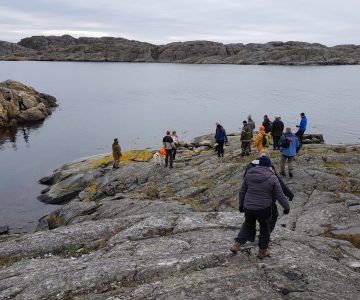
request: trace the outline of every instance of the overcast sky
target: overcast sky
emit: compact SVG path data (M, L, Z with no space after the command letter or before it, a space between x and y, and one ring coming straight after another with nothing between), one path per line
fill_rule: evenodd
M145 41L156 44L162 44L176 41L199 40L209 40L227 43L240 42L244 43L293 40L311 42L318 42L326 45L345 44L360 44L360 0L204 0L0 0L0 40L18 42L21 38L36 35L58 35L69 34L75 37L84 36L112 36Z

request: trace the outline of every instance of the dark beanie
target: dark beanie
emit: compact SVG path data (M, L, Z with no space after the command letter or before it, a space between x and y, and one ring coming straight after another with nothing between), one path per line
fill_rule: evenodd
M259 166L270 167L272 164L270 158L269 158L265 156L261 156L259 159Z

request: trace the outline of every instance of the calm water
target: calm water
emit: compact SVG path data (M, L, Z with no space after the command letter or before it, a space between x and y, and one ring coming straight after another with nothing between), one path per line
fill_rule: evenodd
M299 113L303 111L308 115L310 133L323 133L327 143L359 143L360 129L357 125L360 111L360 66L309 67L208 65L101 63L41 62L0 62L0 81L11 79L20 81L57 98L60 105L53 115L43 123L31 128L24 127L19 130L0 134L0 224L10 224L12 231L32 230L36 225L38 218L56 207L40 203L35 199L43 187L37 184L38 179L64 163L81 157L110 151L112 139L118 137L123 149L151 147L158 148L166 129L176 129L184 140L195 136L213 131L215 121L220 121L229 132L237 129L250 112L258 125L263 115L268 114L272 120L275 115L281 115L287 126L295 127L299 120Z

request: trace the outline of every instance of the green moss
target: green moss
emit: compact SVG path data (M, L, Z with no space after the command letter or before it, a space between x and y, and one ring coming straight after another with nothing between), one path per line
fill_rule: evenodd
M50 214L46 217L49 228L50 229L54 229L62 225L63 220L61 216L57 214Z
M17 256L0 256L0 267L5 267L10 265L16 262L21 260L21 257Z
M329 168L338 169L343 167L343 164L337 161L333 160L329 161L324 162L324 166L327 168Z
M171 186L166 186L165 191L165 196L168 198L173 197L175 194Z
M158 188L157 184L153 182L154 183L151 183L144 188L143 191L147 197L151 198L149 199L154 199L158 198L159 191Z

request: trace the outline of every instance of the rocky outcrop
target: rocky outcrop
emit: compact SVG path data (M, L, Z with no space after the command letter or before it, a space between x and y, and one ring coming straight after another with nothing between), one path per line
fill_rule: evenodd
M225 44L208 41L197 41L179 42L162 45L157 45L120 38L107 37L99 38L74 38L68 35L62 36L35 36L23 39L17 44L13 44L5 42L0 42L0 60L44 60L67 61L102 61L125 62L146 62L179 63L236 64L251 64L260 65L264 64L287 65L347 65L360 63L360 45L341 45L329 47L316 43L294 42L296 41L280 42L276 41L263 44L254 43L246 44Z
M119 169L112 169L111 155L100 155L82 159L63 166L41 180L48 188L43 191L43 197L64 205L40 220L37 233L0 236L0 299L237 299L358 299L360 272L360 250L354 240L359 229L360 185L359 179L360 146L304 145L295 162L294 178L284 178L295 194L289 215L281 216L271 238L270 248L272 256L261 261L255 257L257 250L256 243L250 243L237 255L230 254L229 249L244 219L237 209L236 195L244 173L244 166L257 155L245 158L240 156L240 143L238 134L229 135L229 144L225 149L225 158L221 162L214 155L211 136L203 136L179 150L173 169L167 169L151 160L151 155L147 150L125 153ZM279 166L279 152L271 152L274 165Z
M16 126L19 123L34 122L43 120L52 113L52 110L57 106L55 97L46 94L37 92L36 90L16 81L8 80L0 83L0 127Z

